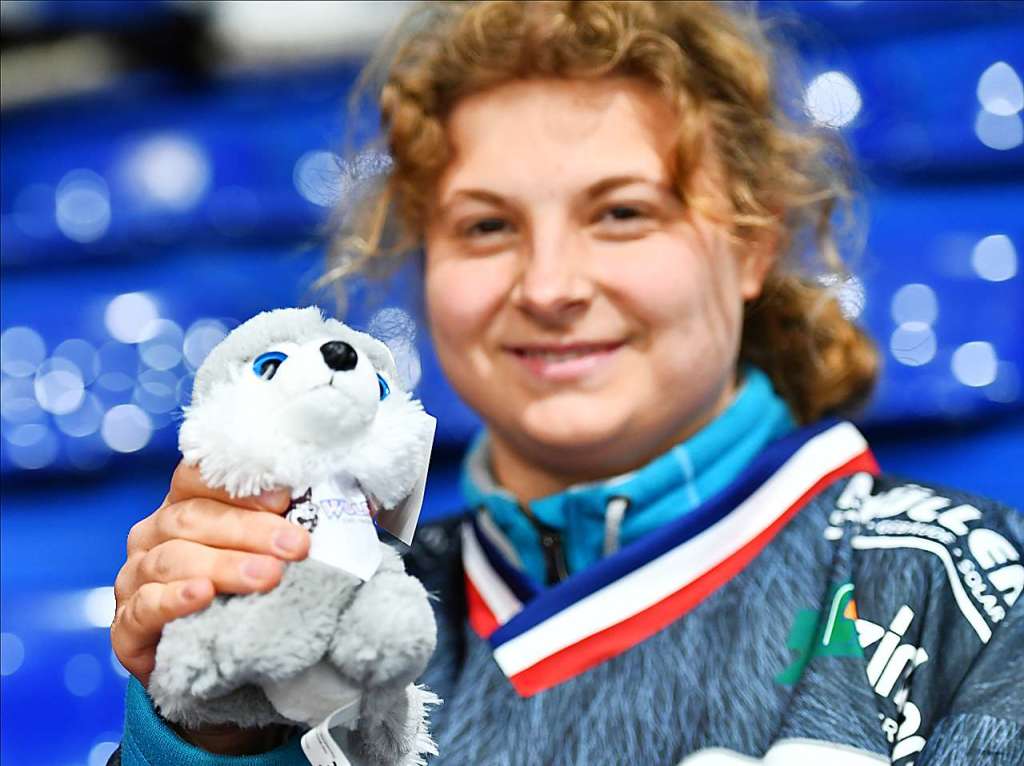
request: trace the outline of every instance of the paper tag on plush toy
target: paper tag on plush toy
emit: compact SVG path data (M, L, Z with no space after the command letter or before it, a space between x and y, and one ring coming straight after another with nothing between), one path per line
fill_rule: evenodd
M355 484L331 479L314 486L302 495L294 499L286 517L309 531L311 535L310 558L346 571L365 581L373 575L382 561L382 553L376 529L365 497Z
M303 751L312 766L351 766L351 762L337 744L330 732L333 728L342 727L349 729L354 728L358 717L360 697L356 696L337 709L323 721L304 735L300 741Z
M388 531L407 545L411 544L422 506L434 434L436 427L436 419L431 417L431 431L430 438L427 442L427 452L424 463L424 468L410 496L393 509L383 509L378 513L376 518L377 524Z

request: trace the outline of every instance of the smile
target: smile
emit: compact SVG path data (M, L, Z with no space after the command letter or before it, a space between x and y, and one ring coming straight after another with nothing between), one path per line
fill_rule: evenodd
M560 344L536 344L507 346L505 350L512 354L531 377L548 382L570 382L589 377L603 368L625 344L625 341Z

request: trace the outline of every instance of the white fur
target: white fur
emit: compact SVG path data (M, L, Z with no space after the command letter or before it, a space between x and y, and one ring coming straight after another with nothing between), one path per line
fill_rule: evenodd
M180 432L179 446L188 464L197 464L206 483L225 488L234 496L254 495L280 485L299 491L340 473L355 478L364 491L383 507L392 507L409 495L426 466L433 422L409 393L401 390L393 358L384 343L333 320L323 320L316 308L267 311L242 324L211 352L196 375L195 392ZM352 345L360 356L356 369L332 374L318 352L321 345L330 340L342 340ZM272 380L262 380L253 373L251 364L260 353L280 349L289 355ZM378 372L387 380L391 394L378 403Z

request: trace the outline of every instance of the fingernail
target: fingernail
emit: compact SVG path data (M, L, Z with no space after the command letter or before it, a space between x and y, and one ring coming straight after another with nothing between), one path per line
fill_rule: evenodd
M297 529L285 529L279 531L274 535L273 542L274 547L283 553L291 555L300 549L302 541L301 535Z
M285 508L290 500L290 493L285 489L266 490L256 498L257 502L260 506L269 510L276 510Z
M243 576L250 580L261 582L271 578L275 573L277 566L275 562L269 559L260 557L253 557L245 560L242 565L241 569Z

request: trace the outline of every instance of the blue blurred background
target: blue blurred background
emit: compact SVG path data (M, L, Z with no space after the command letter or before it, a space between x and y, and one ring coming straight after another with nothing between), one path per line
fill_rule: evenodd
M2 507L0 761L7 764L102 765L119 737L125 676L107 643L114 581L130 525L159 505L176 459L176 416L203 355L232 327L258 310L317 301L331 308L331 296L311 289L322 268L324 218L348 187L388 160L371 152L339 162L347 94L372 44L392 25L406 3L94 2L3 0L2 141L0 152ZM884 377L862 424L888 471L961 487L1024 507L1024 320L1024 283L1016 251L1024 245L1024 4L1013 2L835 2L760 4L801 54L802 106L814 120L845 135L866 178L867 241L855 263L857 278L835 285L846 311L869 327L884 355ZM415 278L402 275L384 290L353 286L346 320L387 340L405 376L440 423L425 513L435 517L459 507L453 482L459 456L476 422L446 387L416 314Z

